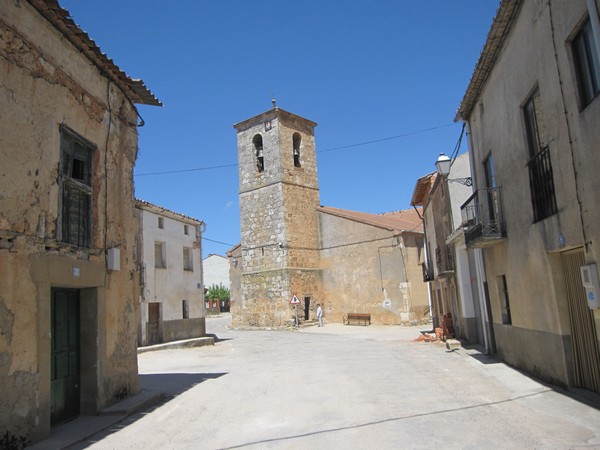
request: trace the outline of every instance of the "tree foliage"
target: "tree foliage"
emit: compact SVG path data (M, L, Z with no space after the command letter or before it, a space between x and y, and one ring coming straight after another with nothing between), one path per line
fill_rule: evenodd
M222 285L220 282L219 285L214 284L209 287L206 296L207 299L216 300L230 300L230 290Z

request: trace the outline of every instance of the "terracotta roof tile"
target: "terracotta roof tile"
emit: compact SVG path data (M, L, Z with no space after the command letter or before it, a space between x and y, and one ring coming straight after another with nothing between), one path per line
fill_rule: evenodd
M337 208L320 206L317 211L330 214L374 226L390 230L396 233L415 233L420 234L424 233L422 220L420 214L421 210L420 208L380 214L367 213L341 209Z
M74 21L67 10L61 7L57 0L28 0L29 3L59 31L65 36L67 40L104 73L106 77L118 85L133 103L162 106L162 104L143 83L141 79L132 79L113 62L107 55L103 53L94 41Z

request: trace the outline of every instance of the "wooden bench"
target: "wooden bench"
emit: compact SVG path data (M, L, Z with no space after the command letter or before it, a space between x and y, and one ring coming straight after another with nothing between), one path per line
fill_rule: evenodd
M357 324L361 324L366 326L371 324L371 315L366 313L348 313L346 317L344 319L344 324L346 325L350 325L352 321L353 322Z

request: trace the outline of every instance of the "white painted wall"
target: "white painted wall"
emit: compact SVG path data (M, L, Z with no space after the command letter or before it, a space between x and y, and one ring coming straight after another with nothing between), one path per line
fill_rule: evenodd
M212 284L217 285L221 284L228 289L230 288L229 267L229 260L224 256L215 254L211 254L203 260L204 282L205 287L209 289Z
M198 318L205 317L205 313L203 297L200 231L198 227L182 220L177 220L172 217L165 216L146 210L141 210L142 246L142 257L145 276L142 297L142 325L147 321L147 302L162 302L162 321L183 319L182 300L188 300L189 308L189 318ZM164 242L166 246L166 268L155 268L155 242ZM191 248L193 257L193 270L184 270L183 259L183 247ZM163 218L164 224L164 229L160 229L158 225L159 216ZM184 233L184 227L187 223L189 235Z

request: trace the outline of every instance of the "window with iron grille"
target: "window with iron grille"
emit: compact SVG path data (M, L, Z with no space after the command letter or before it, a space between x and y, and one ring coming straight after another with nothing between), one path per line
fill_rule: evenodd
M92 188L92 153L95 147L64 125L60 129L61 144L60 178L61 194L60 237L61 241L81 247L91 247Z
M581 108L587 106L600 92L600 63L591 25L589 18L571 42L579 93Z
M531 199L534 219L534 223L542 220L556 213L557 209L552 167L549 148L546 135L546 128L542 112L540 95L537 89L523 107L529 158L528 164Z

